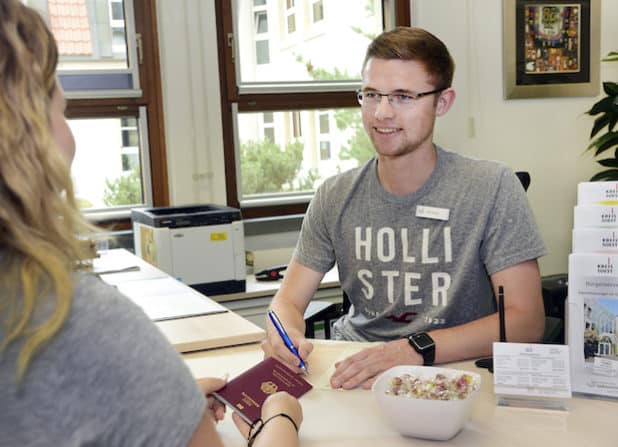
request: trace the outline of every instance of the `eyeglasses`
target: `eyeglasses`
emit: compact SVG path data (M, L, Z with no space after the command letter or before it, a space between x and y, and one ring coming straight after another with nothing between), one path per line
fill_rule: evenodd
M381 103L383 97L387 97L389 104L395 108L403 108L409 106L422 97L441 92L446 89L440 88L431 91L418 93L389 93L385 94L373 91L367 91L357 90L357 99L360 105L365 107L372 108L377 107L377 105Z

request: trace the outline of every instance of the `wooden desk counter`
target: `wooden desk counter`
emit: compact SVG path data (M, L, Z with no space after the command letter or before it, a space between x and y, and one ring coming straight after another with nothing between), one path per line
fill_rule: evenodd
M164 311L174 312L180 296L187 293L196 295L206 302L212 303L217 309L212 313L175 317L173 313L168 319L155 321L156 325L178 352L185 352L229 346L260 341L265 337L265 331L250 321L218 304L208 297L204 297L189 287L177 281L167 274L126 250L116 249L100 253L101 257L95 260L95 272L99 272L103 280L117 287L131 299L141 305L147 304L150 298L163 306ZM164 292L156 289L160 284L156 281L171 281L174 285L173 290ZM101 272L115 270L115 272L106 274ZM130 270L124 271L128 266Z
M615 418L618 413L618 402L576 397L567 402L569 410L565 412L502 407L496 406L493 391L493 377L488 371L477 369L472 361L448 365L456 368L478 372L482 375L482 387L471 418L463 430L450 441L441 442L402 437L389 424L380 413L370 391L361 390L343 391L317 387L301 398L304 420L300 430L301 446L348 447L453 446L484 446L517 447L540 446L580 447L584 446L611 447L618 445L618 425ZM231 379L263 358L259 344L253 344L189 354L183 356L195 378L211 376L221 377L228 372ZM313 384L317 376L323 377L330 374L330 363L349 352L349 347L361 348L361 344L319 340L315 340L315 349L308 361L310 372L309 379ZM237 431L228 413L225 420L217 426L226 446L246 446L246 442Z

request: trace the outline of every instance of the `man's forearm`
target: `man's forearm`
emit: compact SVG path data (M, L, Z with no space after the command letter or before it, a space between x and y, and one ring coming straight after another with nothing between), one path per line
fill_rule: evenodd
M273 299L269 307L270 309L274 310L286 329L294 328L299 330L303 334L305 330L304 310L299 309L293 302L278 293Z
M429 332L436 344L436 363L445 363L492 355L492 343L499 340L499 317L497 313L462 325L444 329L440 329ZM505 330L507 342L540 342L542 338L544 329L544 314L530 316L530 312L524 312L515 308L506 308L505 313Z

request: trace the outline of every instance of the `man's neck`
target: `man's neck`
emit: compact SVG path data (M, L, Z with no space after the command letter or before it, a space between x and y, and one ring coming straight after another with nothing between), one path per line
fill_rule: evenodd
M437 156L435 146L430 141L427 146L418 148L412 152L399 157L390 157L378 156L378 177L382 186L387 192L397 195L405 195L410 194L418 190L428 179L435 168Z

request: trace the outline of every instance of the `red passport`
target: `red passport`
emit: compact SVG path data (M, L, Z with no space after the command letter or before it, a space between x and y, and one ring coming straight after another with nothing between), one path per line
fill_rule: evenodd
M231 408L241 416L247 423L251 424L261 417L261 408L263 403L269 395L279 391L285 391L294 397L300 397L312 388L312 385L275 358L270 356L227 383L225 387L211 394L217 399Z

